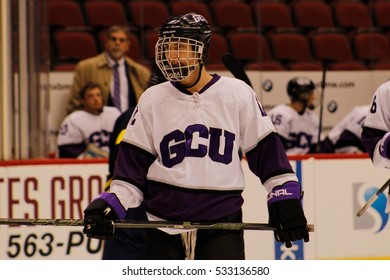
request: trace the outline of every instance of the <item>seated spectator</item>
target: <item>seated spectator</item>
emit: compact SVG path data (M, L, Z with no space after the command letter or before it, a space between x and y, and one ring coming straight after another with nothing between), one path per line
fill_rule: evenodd
M328 135L325 139L321 144L321 148L323 153L361 153L366 151L361 141L361 135L364 122L367 114L369 110L369 105L365 105L361 106L357 106L350 112L339 122L329 131Z
M318 140L319 123L319 119L312 111L314 108L314 95L315 85L309 78L303 77L297 77L289 80L287 87L287 92L291 100L289 104L281 104L271 109L268 113L282 141L284 147L288 155L292 155L312 153L316 152L316 148Z
M101 87L95 83L88 83L80 90L80 98L83 110L76 111L67 116L62 123L59 130L59 134L57 139L58 151L58 157L63 158L109 157L109 143L110 135L113 129L116 120L121 113L117 108L113 107L104 106Z

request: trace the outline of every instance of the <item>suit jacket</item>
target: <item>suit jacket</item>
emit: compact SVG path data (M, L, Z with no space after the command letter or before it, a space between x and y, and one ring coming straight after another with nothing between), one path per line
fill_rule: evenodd
M82 87L88 82L94 82L99 84L102 88L103 99L105 105L111 105L110 88L110 81L112 77L112 68L109 67L106 53L102 53L97 56L80 61L77 65L74 74L73 83L71 89L71 95L66 109L68 114L76 110L82 109L79 93ZM146 88L150 75L150 70L144 66L136 62L127 56L125 65L129 83L129 94L132 87L135 94L136 103L138 101L140 96ZM129 102L133 99L129 96Z

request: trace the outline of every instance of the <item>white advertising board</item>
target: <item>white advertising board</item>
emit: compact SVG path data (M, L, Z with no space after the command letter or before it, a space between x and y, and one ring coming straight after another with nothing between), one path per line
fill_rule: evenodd
M315 225L315 231L311 235L309 243L299 244L295 247L288 249L273 240L273 234L245 231L246 241L246 255L247 259L382 259L390 259L390 248L389 237L390 231L389 215L384 212L387 199L384 193L377 200L361 217L357 217L356 213L368 200L389 178L388 170L374 167L369 158L356 158L318 159L311 158L303 160L295 160L291 162L301 183L304 194L303 204L308 222ZM243 164L246 176L246 188L244 192L245 203L244 208L244 217L248 220L264 221L268 218L264 198L265 193L258 180ZM278 256L278 249L282 251Z
M103 191L108 168L107 163L93 164L67 164L57 164L55 160L52 164L27 165L0 167L0 216L10 218L40 218L79 219L83 217L83 211L91 199ZM102 241L88 239L81 231L82 227L22 226L0 226L0 259L101 259Z
M340 71L331 71L326 73L325 82L325 86L323 94L324 99L323 106L323 122L324 132L328 131L357 105L364 105L369 103L373 94L372 87L372 73L367 71L346 72ZM316 86L315 94L316 98L316 106L315 111L318 116L320 115L320 105L322 90L321 86L322 76L322 72L297 72L264 72L259 74L260 84L259 92L264 107L266 111L271 110L276 105L288 103L290 101L287 92L287 85L289 80L294 77L304 76L312 79Z
M55 152L56 146L56 141L60 125L64 119L66 115L66 105L70 97L70 91L73 79L73 72L51 72L49 75L50 101L49 106L49 115L50 113L49 122L49 146L50 144L49 152Z
M388 169L373 167L369 159L345 159L343 160L331 160L315 161L314 175L315 179L315 195L314 200L315 206L314 211L316 224L317 252L319 259L372 258L390 258L389 225L389 215L384 212L385 208L387 191L379 197L376 202L360 217L355 214L366 202L389 178L389 173Z
M302 185L304 196L303 204L308 222L315 225L315 230L311 235L309 243L295 242L289 249L274 240L273 233L265 231L245 231L246 260L298 259L390 259L389 227L388 214L384 213L386 197L383 193L361 218L356 216L357 212L388 178L388 170L373 167L370 160L363 156L340 158L333 158L327 155L327 159L312 158L290 161ZM36 161L32 164L16 164L0 163L0 218L82 218L82 212L92 198L102 191L107 172L107 163L84 163L76 160L64 163L60 160L45 160L43 164ZM90 240L83 235L80 227L28 226L0 226L0 259L57 259L61 260L74 259L101 259L102 243L97 240ZM251 173L244 159L242 165L246 180L246 188L243 194L245 202L243 208L244 222L268 222L268 214L266 204L266 193L258 178Z

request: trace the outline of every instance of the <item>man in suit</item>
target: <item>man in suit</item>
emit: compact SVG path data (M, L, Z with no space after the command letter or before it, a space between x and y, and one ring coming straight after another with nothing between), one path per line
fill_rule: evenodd
M122 112L136 105L140 96L145 89L150 76L150 70L125 55L130 47L129 31L126 27L116 26L111 26L107 32L107 39L105 45L105 51L97 56L80 61L76 67L71 92L71 96L67 105L67 114L82 108L81 101L79 95L80 89L88 82L92 82L99 83L102 89L103 99L105 105L117 107Z

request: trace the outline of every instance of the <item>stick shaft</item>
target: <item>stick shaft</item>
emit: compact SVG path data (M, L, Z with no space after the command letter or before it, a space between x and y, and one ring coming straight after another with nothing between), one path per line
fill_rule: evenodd
M251 87L252 87L250 80L241 64L232 54L228 53L224 55L223 55L222 59L223 63L228 70L232 73L234 77L245 82L245 83Z
M116 228L164 228L187 229L204 229L227 230L260 230L273 231L275 228L265 223L216 223L212 224L202 223L178 222L152 221L140 221L118 220L114 222ZM84 219L16 219L0 218L0 225L19 225L52 226L84 226ZM309 231L314 232L314 225L308 225Z
M362 208L357 212L357 216L359 217L373 204L376 200L385 190L389 185L390 183L390 177L377 192L370 197L370 198Z
M323 121L323 113L324 101L324 97L326 82L327 62L324 61L323 63L323 67L321 85L320 105L319 120L319 125L318 130L317 141L316 152L321 152L321 137Z

